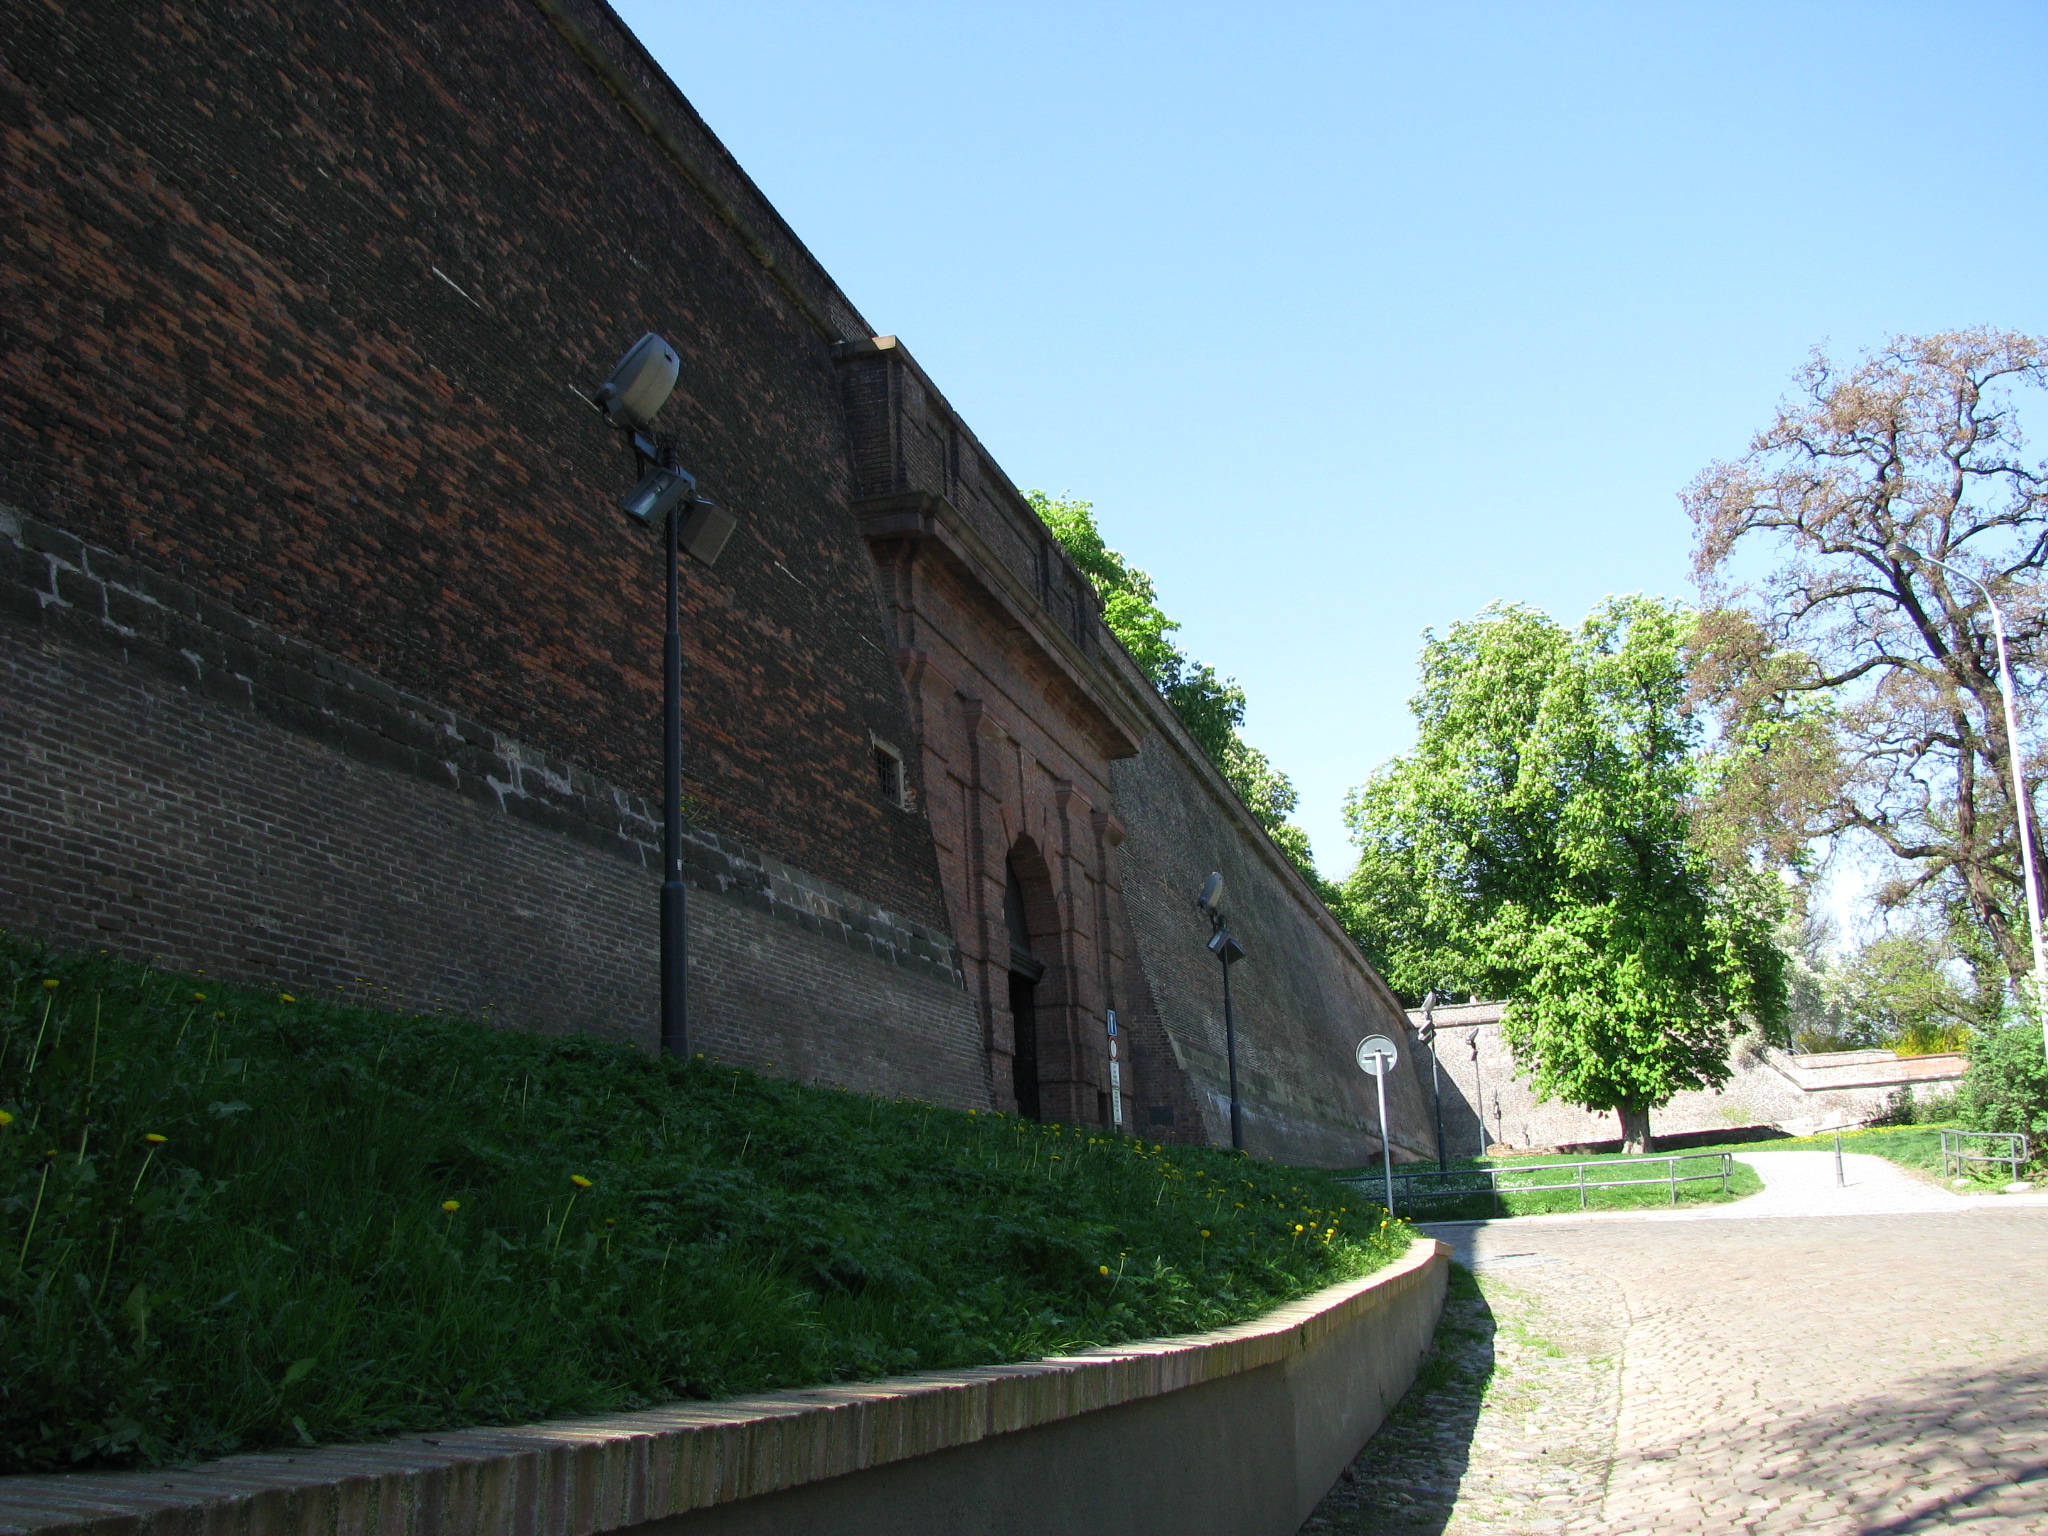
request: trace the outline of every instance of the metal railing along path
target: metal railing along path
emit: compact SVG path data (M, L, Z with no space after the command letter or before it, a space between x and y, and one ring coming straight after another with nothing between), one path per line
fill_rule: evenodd
M1677 1203L1679 1185L1695 1182L1718 1182L1722 1195L1729 1192L1734 1158L1729 1152L1711 1152L1513 1166L1415 1170L1394 1173L1394 1197L1397 1206L1488 1196L1505 1211L1504 1194L1577 1192L1579 1209L1587 1209L1589 1191L1652 1185L1667 1186L1671 1205ZM1612 1177L1612 1170L1659 1167L1662 1172L1643 1177ZM1711 1166L1696 1172L1679 1172L1680 1163L1707 1163ZM1375 1179L1355 1178L1342 1180L1362 1187L1379 1182Z
M1949 1131L1943 1130L1940 1134L1944 1178L1954 1177L1963 1173L1963 1163L2010 1163L2013 1183L2022 1182L2022 1168L2027 1156L2027 1141L2024 1135L2016 1133ZM1981 1151L1971 1151L1971 1143L1986 1143ZM2003 1144L2005 1151L1993 1151L1991 1144Z

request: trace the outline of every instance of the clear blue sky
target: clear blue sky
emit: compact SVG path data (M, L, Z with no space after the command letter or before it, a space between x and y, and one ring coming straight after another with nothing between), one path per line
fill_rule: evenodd
M1816 342L1849 353L1889 336L1983 323L2047 332L2048 7L2038 3L1678 4L724 4L634 0L621 13L879 331L901 335L1017 483L1094 500L1109 542L1152 574L1190 652L1243 682L1252 703L1245 734L1291 775L1323 870L1348 869L1343 793L1413 738L1407 709L1421 633L1510 598L1574 621L1610 592L1687 596L1689 532L1675 494L1710 459L1739 453Z

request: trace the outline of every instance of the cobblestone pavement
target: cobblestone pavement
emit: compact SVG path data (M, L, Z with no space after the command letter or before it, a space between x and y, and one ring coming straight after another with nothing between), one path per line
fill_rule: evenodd
M1818 1536L1903 1536L1910 1532L2048 1533L2048 1208L1961 1201L1954 1212L1701 1222L1514 1221L1442 1229L1477 1275L1448 1313L1448 1348L1303 1529L1357 1536L1572 1532L1598 1536L1813 1532Z
M1505 1255L1477 1266L1477 1281L1457 1270L1435 1357L1421 1380L1302 1529L1342 1536L1433 1536L1438 1533L1596 1532L1614 1435L1624 1308L1618 1287L1603 1275L1530 1255ZM1529 1271L1543 1265L1540 1281Z

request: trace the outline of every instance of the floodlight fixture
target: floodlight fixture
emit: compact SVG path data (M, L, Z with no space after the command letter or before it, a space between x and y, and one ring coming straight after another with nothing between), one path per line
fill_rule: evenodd
M696 498L687 509L679 512L681 520L678 536L682 551L707 567L715 565L737 525L737 520L730 511L706 499Z
M1226 928L1218 928L1206 946L1226 967L1244 958L1244 951Z
M672 394L679 376L680 364L677 353L659 334L649 332L643 336L627 351L594 394L593 401L613 423L631 431L647 427Z
M686 472L672 465L657 464L616 503L620 510L644 524L654 525L668 516L677 505L694 494L695 480Z
M1205 882L1197 899L1197 906L1205 912L1213 913L1220 899L1224 885L1224 878L1220 872L1212 872Z

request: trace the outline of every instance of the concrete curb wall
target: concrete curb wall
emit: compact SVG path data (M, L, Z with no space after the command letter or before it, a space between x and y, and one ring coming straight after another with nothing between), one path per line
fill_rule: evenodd
M1045 1533L1113 1530L1143 1536L1291 1534L1407 1388L1428 1345L1446 1292L1449 1248L1422 1237L1394 1264L1232 1328L1023 1363L509 1428L464 1430L362 1446L233 1457L189 1469L0 1477L0 1536L583 1536L647 1526L649 1536L737 1536L741 1533Z

